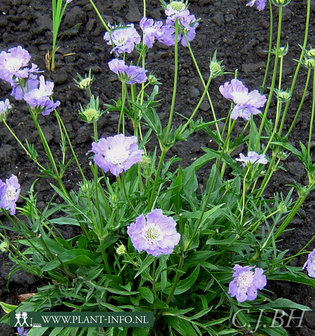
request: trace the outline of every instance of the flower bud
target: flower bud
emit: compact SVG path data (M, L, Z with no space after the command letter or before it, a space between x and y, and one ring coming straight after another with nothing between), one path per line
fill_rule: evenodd
M286 213L288 209L287 208L287 207L284 202L281 202L279 205L279 211L282 213Z
M3 253L7 251L8 251L8 247L9 247L8 243L5 241L3 241L0 245L0 252Z
M287 5L292 1L290 0L272 0L272 2L275 6L279 7L283 7Z
M91 70L90 68L88 75L85 75L84 79L80 74L77 74L79 80L74 79L75 82L77 87L81 89L87 89L92 85L94 78L94 76L91 76Z
M307 57L311 58L315 58L315 48L312 48L306 52Z
M217 51L215 51L213 56L210 62L210 73L213 79L214 78L224 75L224 66L223 66L220 64L224 61L217 61L216 56Z
M116 247L116 252L118 255L122 255L126 253L127 252L126 248L122 243L117 249Z
M6 120L6 119L8 112L11 108L11 107L10 103L8 99L3 100L5 101L0 101L0 121L2 121Z
M99 109L99 100L98 96L95 100L94 96L91 96L89 104L88 104L84 110L81 105L81 110L79 111L79 115L81 118L83 120L89 123L93 122L98 120L102 113Z
M281 102L285 102L285 103L290 100L292 95L290 91L286 90L287 91L282 90L274 89L275 92L278 100Z

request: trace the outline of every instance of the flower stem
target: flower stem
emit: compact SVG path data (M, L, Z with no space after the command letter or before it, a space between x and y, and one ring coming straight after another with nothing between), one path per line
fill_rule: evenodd
M178 73L178 29L179 29L177 20L176 18L175 25L175 35L174 56L174 76L173 89L171 105L169 116L168 124L167 125L164 139L164 143L165 145L168 141L169 132L170 130L174 112L175 103L177 87Z
M7 121L3 120L4 125L5 125L11 134L17 142L25 152L33 161L43 172L45 169L30 153L25 147L19 139L14 132L6 122Z
M282 8L280 5L278 15L278 25L277 38L275 54L275 58L273 72L271 84L268 98L263 116L261 122L257 137L255 148L258 148L261 135L267 116L267 115L273 94L274 89L276 80L279 54L280 42L281 33L282 15Z

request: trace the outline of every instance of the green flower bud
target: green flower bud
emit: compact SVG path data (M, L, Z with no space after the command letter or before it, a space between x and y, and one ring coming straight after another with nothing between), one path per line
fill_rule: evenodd
M311 48L313 49L308 50L306 53L309 58L315 58L315 48Z
M217 51L215 51L212 58L210 62L210 73L212 77L213 78L221 76L225 74L224 71L224 66L220 64L224 61L217 61L216 57Z
M305 58L303 62L303 65L308 68L311 69L315 68L315 58Z
M5 241L3 241L0 245L0 252L1 252L3 253L7 251L9 246L7 242Z
M284 91L282 90L274 89L275 92L278 100L281 102L286 102L290 100L292 96L291 92L288 90Z
M121 245L117 248L116 247L116 252L118 255L122 255L126 253L127 252L126 248L123 244Z
M286 205L282 202L279 204L279 211L282 213L286 213L288 210Z
M287 5L292 1L290 0L272 0L272 2L275 6L282 7L286 6Z
M83 77L79 74L77 74L79 80L74 79L75 82L77 87L81 89L87 89L92 85L94 78L95 77L91 76L91 70L90 68L88 75L85 75L85 77Z
M153 85L158 85L162 83L160 82L159 82L157 78L152 74L149 74L148 78L148 82Z
M181 1L173 1L171 2L170 2L169 6L173 9L179 12L184 11L186 8L186 4Z
M95 100L94 96L91 96L89 104L88 104L84 110L81 105L81 110L79 111L79 115L81 118L83 120L89 123L93 122L98 120L102 113L99 109L99 100L98 96Z

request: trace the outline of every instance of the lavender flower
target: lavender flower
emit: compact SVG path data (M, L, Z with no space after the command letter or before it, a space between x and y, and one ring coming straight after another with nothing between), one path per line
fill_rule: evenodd
M27 50L23 49L21 46L17 46L8 50L8 52L2 51L0 54L0 78L3 80L8 82L12 85L14 78L27 78L30 70L27 66L31 58L31 57Z
M262 164L266 164L268 163L268 159L267 161L265 154L259 154L253 151L250 151L249 150L247 158L243 153L240 153L240 158L236 158L235 160L237 161L244 162L244 165L248 163L253 164L259 163Z
M127 231L133 245L138 252L145 251L155 257L165 253L167 255L172 253L175 246L179 243L180 235L176 230L176 222L170 217L163 215L162 210L158 209L155 209L145 216L142 214L136 218L136 221L128 226Z
M249 6L251 7L255 5L256 5L257 9L260 11L264 9L266 4L267 0L252 0L245 6Z
M37 89L38 85L39 85L39 81L36 75L32 74L30 74L28 79L25 82L23 86L24 86L22 91L20 83L16 82L13 83L12 87L11 96L12 96L17 100L21 100L24 98L24 94L32 90Z
M143 17L140 22L139 24L143 32L143 41L145 45L149 48L153 48L153 44L159 33L160 29L163 25L162 21L158 21L154 22L154 20Z
M120 79L120 80L124 81L128 84L142 83L146 81L147 79L146 73L147 71L138 66L129 66L125 64L125 61L117 59L112 59L112 60L108 62L108 63L110 70L119 75Z
M5 118L8 110L12 108L11 107L10 103L8 99L3 100L5 101L0 101L0 120L6 119Z
M22 327L17 327L17 333L21 336L27 336L27 335L29 331L30 330L25 329Z
M315 278L315 248L309 255L307 260L304 265L303 268L304 269L306 268L310 277Z
M187 10L184 15L176 19L179 25L178 42L181 42L182 45L186 47L187 45L186 40L184 34L186 34L188 41L192 41L195 37L196 33L196 29L199 24L194 15L190 15L190 12ZM170 46L175 45L175 22L172 16L166 19L166 24L160 28L161 29L157 32L157 36L158 41L165 45Z
M132 166L136 163L142 161L142 155L144 151L139 149L137 143L137 138L134 136L126 136L122 134L120 134L113 136L99 139L99 142L92 142L92 151L96 154L94 157L94 162L107 173L108 169L113 175L117 176L124 171L128 170Z
M235 295L238 302L243 302L247 300L251 301L256 299L257 295L257 289L262 289L267 285L266 277L263 273L263 269L259 268L255 268L255 270L251 272L252 267L248 266L242 267L240 265L236 264L233 269L235 270L233 275L234 279L230 282L229 286L229 290L228 292L233 298Z
M125 53L125 52L129 53L133 51L135 45L141 43L141 38L135 28L133 24L129 24L125 26L117 26L113 27L111 33L107 32L105 33L104 38L108 45L114 45L110 53L115 52L116 55L118 55L121 53Z
M261 110L257 109L263 106L267 100L265 96L260 94L257 89L250 92L248 90L240 80L234 79L230 81L232 82L227 82L220 86L219 89L221 93L225 98L233 100L235 104L231 114L231 119L235 120L239 117L245 120L249 120L251 115L261 114Z
M6 210L10 210L10 215L14 215L15 214L16 206L16 202L18 199L20 192L20 185L16 176L12 174L8 180L7 178L5 184L0 178L0 208L2 208Z
M49 115L51 111L53 111L56 107L60 105L59 101L54 102L48 98L52 95L53 91L54 83L52 82L45 81L44 76L40 76L38 84L39 84L39 86L29 91L24 94L24 100L28 103L31 108L40 108L41 110L42 115Z

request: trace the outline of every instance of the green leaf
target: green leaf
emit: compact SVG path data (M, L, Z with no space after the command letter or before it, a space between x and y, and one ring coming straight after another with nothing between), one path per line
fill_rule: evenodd
M44 327L38 328L39 327L34 327L30 329L27 335L30 336L42 336L46 331L46 330L50 329L48 327Z
M15 310L18 306L16 305L6 304L8 303L2 302L0 300L0 304L5 313L7 313L7 314Z
M60 259L62 263L66 264L70 264L82 266L93 266L97 265L93 259L94 258L95 259L91 253L87 250L76 249L72 249L72 250L65 251L65 252L59 255L58 254L59 258L57 258L47 263L42 269L44 271L50 271L60 266L61 264L59 260Z
M280 280L294 282L309 285L315 288L315 280L308 277L308 276L301 272L299 274L295 273L294 274L281 272L281 273L272 274L268 276L268 280Z
M153 262L156 259L151 255L147 255L147 256L143 262L141 264L140 268L136 274L134 278L135 278L145 271Z
M198 335L192 326L188 321L183 320L178 317L168 316L165 317L166 322L182 336L198 336Z
M147 327L136 327L138 328L133 328L132 332L132 336L148 336L150 334L151 328Z
M145 287L139 287L138 290L142 297L143 298L148 302L151 304L153 304L154 300L154 298L153 294L149 288Z
M199 275L200 268L199 264L190 275L186 279L179 281L177 285L175 290L174 295L178 295L182 294L190 289L197 279ZM169 294L171 291L172 286L169 286L163 291L167 294Z

